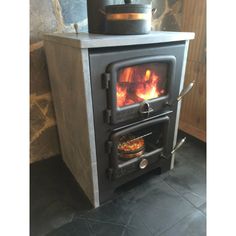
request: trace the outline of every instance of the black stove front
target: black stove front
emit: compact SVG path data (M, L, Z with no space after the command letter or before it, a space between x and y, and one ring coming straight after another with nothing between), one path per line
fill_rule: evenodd
M162 173L170 169L175 130L177 107L177 100L179 93L182 71L185 47L184 41L179 43L157 44L138 46L92 49L89 50L92 89L92 93L96 144L98 176L100 199L101 203L111 198L115 189L121 185L151 170L158 168Z

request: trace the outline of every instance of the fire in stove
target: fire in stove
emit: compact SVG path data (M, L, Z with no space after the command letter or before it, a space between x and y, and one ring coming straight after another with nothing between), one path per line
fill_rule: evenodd
M117 107L121 107L141 102L145 100L153 99L161 96L166 94L166 89L164 88L160 77L157 72L152 66L148 67L149 66L136 66L128 67L121 69L119 75L116 87L117 103Z

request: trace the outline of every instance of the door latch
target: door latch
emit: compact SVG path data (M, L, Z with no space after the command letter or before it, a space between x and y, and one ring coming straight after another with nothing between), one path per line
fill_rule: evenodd
M106 109L104 112L104 119L107 124L110 124L111 122L111 110L110 109Z
M149 103L146 101L142 102L140 105L140 109L139 110L140 114L145 116L148 117L149 117L149 114L154 111L153 108L151 108Z

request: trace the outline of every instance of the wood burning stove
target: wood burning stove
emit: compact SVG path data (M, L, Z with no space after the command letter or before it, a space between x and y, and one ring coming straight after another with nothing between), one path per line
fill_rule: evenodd
M176 143L179 115L181 97L189 91L193 83L180 95L183 85L186 60L189 40L194 38L194 33L160 32L154 32L148 35L130 36L112 36L85 34L49 34L45 36L45 45L53 97L63 158L65 162L95 207L111 198L116 188L129 181L151 170L158 168L162 173L173 167L174 157L173 153Z

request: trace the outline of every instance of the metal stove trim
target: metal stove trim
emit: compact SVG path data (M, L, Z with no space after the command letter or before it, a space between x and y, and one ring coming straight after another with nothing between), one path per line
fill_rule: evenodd
M179 93L182 91L184 84L187 61L188 53L189 44L189 40L188 39L185 43L185 50L184 55L182 68L182 72L180 84ZM175 130L174 136L173 147L174 148L177 142L177 138L178 132L179 123L181 107L181 101L179 101L177 107L176 117ZM175 154L175 152L172 156L171 160L171 164L170 169L172 169L174 168Z

